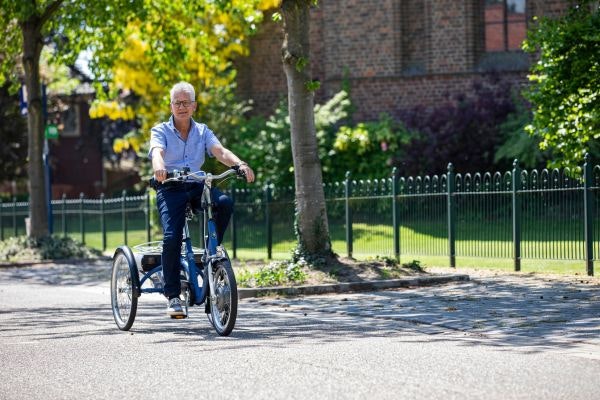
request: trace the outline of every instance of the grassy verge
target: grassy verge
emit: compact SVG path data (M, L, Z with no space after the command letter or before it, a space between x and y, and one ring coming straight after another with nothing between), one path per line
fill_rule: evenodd
M524 240L522 244L522 257L521 268L522 272L533 272L575 274L586 274L581 242L574 240L541 240ZM481 240L456 240L457 255L456 262L458 268L477 268L508 271L514 271L514 265L511 257L513 244L508 240L499 237L489 238L483 235ZM401 227L400 234L401 263L419 260L424 267L433 266L449 266L449 258L446 254L448 246L447 239L436 234L427 234L422 231L407 227ZM378 257L393 257L393 233L390 226L382 225L369 225L365 223L357 223L353 225L354 236L352 257L361 260L366 260ZM264 238L259 235L248 234L237 240L240 244L235 253L237 259L246 260L267 260L267 250ZM272 260L288 260L296 242L287 235L274 235L275 239L272 250ZM125 236L116 223L112 230L106 232L106 254L112 254L115 248L125 243ZM332 245L335 252L341 256L347 256L347 247L343 230L332 230ZM131 226L127 233L127 244L133 246L146 241L146 230L138 225ZM102 236L100 231L91 229L85 233L85 245L102 251ZM231 238L227 234L225 245L232 257L233 253ZM79 241L82 237L81 233L69 231L66 235ZM198 236L198 229L194 227L192 233ZM155 235L151 240L160 240Z

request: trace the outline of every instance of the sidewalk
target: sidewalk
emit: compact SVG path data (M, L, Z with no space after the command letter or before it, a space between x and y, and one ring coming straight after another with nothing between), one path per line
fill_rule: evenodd
M427 287L412 287L401 289L362 293L332 294L306 297L249 299L260 304L279 306L289 311L296 310L308 313L333 313L379 319L410 322L434 333L443 334L450 332L477 340L484 338L499 346L517 346L532 352L550 348L588 358L600 359L600 280L595 277L523 274L468 270L470 280L460 280L443 285ZM433 272L447 273L447 269L432 268Z

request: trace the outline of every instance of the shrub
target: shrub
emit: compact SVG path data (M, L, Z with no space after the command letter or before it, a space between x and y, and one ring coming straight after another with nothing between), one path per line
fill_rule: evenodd
M261 268L256 273L251 273L247 271L242 271L238 276L238 281L241 287L263 287L280 286L286 284L301 284L305 282L307 278L307 274L304 269L307 268L307 264L302 262L283 261L279 262L273 262L266 266Z
M399 116L409 130L420 133L411 143L403 147L404 153L403 158L397 158L394 162L402 175L440 174L447 172L447 163L452 162L458 172L486 171L495 167L494 158L497 150L505 141L499 128L509 115L517 111L514 100L515 89L511 82L501 80L491 75L487 81L475 82L466 93L449 97L446 102L433 107L424 107L418 106L401 112Z
M52 259L56 260L74 258L93 258L102 255L99 251L89 248L77 241L69 237L64 237L48 236L38 239L30 238L26 236L21 236L17 237L12 237L0 242L0 260L9 261L36 261Z

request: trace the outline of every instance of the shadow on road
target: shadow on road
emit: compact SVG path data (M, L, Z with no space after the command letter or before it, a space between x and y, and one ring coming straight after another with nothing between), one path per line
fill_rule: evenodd
M78 262L77 263L61 262L42 264L27 267L13 268L4 268L0 269L0 275L3 280L16 281L21 281L32 283L55 285L91 285L95 286L104 283L110 282L112 264L112 260L105 258Z
M600 297L598 286L572 281L549 280L533 276L506 277L501 275L465 283L393 290L371 293L362 293L291 298L248 299L241 302L236 328L226 343L219 343L219 348L255 345L280 347L297 341L330 342L369 336L394 336L401 340L415 340L413 333L429 334L427 341L449 341L460 340L467 345L486 345L520 347L526 351L542 351L549 348L574 349L583 344L600 344ZM171 320L164 315L165 306L158 295L142 295L138 315L130 333L118 331L113 320L108 296L105 304L45 307L41 298L39 306L24 309L4 308L0 310L0 337L24 340L54 340L80 337L125 334L142 335L154 342L184 342L194 347L222 340L211 327L201 307L193 307L190 319L181 321ZM0 280L40 284L60 287L109 285L110 261L102 260L80 265L57 264L0 271Z

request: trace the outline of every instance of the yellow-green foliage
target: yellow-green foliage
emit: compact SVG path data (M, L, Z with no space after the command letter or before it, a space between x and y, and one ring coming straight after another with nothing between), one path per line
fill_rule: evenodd
M224 92L230 91L235 83L236 74L232 64L234 58L248 54L247 40L262 19L262 10L272 6L269 2L257 0L233 0L224 2L204 1L173 2L165 1L151 2L156 6L147 8L144 20L133 20L127 26L125 44L112 70L111 90L109 96L96 101L89 112L93 118L128 119L137 118L141 127L140 131L114 142L115 153L132 147L138 152L140 144L148 140L150 127L169 116L169 90L172 85L183 80L189 81L195 88L198 105L197 117L202 120L212 104L221 100ZM136 102L128 104L124 101L131 92L136 95Z

